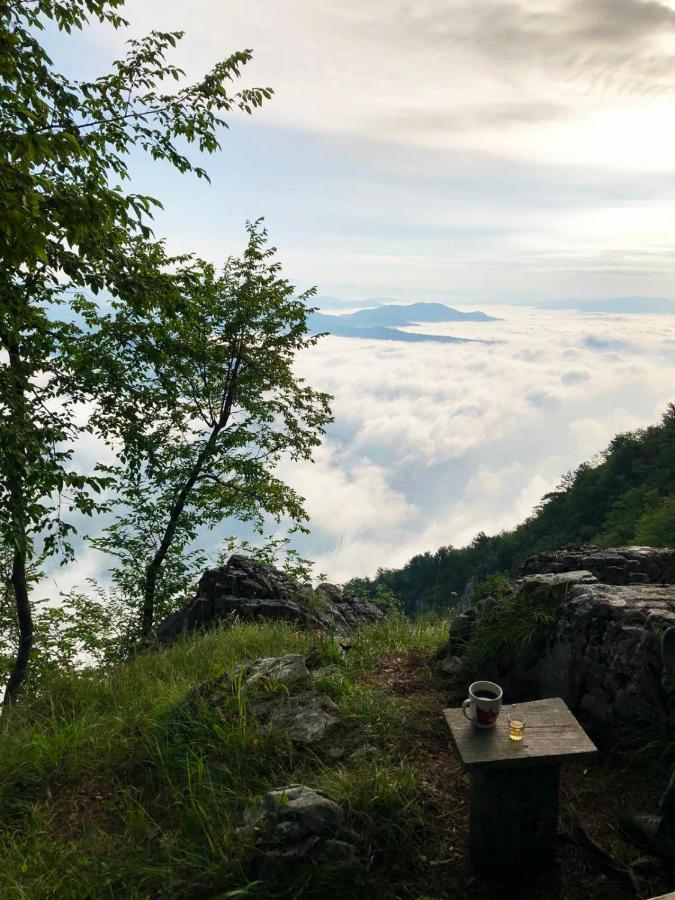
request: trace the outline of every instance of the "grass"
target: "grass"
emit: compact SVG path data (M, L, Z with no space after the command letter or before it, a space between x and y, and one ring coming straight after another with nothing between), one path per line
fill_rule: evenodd
M415 774L397 739L406 725L406 713L389 693L368 685L368 674L383 654L420 647L432 650L441 642L444 626L430 623L411 626L396 618L360 630L346 655L331 638L300 631L284 624L238 624L231 628L184 639L168 650L143 654L109 676L73 676L54 682L48 694L13 710L0 737L0 881L2 898L235 897L271 896L251 873L251 846L237 832L245 806L264 791L297 781L322 788L344 803L376 860L391 859L413 838L423 812ZM298 752L283 734L263 734L248 717L240 696L224 693L216 705L203 697L203 689L244 661L292 652L310 654L317 665L334 667L317 684L376 741L376 757L326 764L314 754ZM299 880L281 887L278 896L339 896L344 887L323 878L321 871L298 872Z
M515 663L523 667L536 661L541 652L555 620L556 612L563 597L555 592L538 597L527 596L513 588L513 592L500 595L496 602L481 619L470 637L466 648L468 665L474 670L479 668L493 671L496 666Z
M448 698L448 685L435 673L433 657L447 636L447 621L410 622L394 617L356 632L346 653L331 638L294 629L286 624L244 624L182 640L168 650L143 654L107 677L71 677L55 682L48 694L13 711L0 738L0 897L4 900L140 898L337 898L489 900L495 893L473 879L466 848L469 785L449 742L440 709L461 702L464 694ZM369 753L336 761L294 748L283 734L263 734L249 717L242 693L222 690L222 677L245 661L292 652L306 653L322 672L316 683L368 737ZM342 802L352 827L359 833L361 866L341 873L322 863L299 866L272 884L255 869L252 843L238 831L244 808L263 792L302 782ZM614 823L627 803L652 807L667 774L636 759L629 770L624 763L566 770L562 789L563 817L578 817L595 840L628 861L632 851L620 842ZM549 900L625 900L632 895L620 880L600 881L580 849L566 844L540 896ZM662 894L669 886L658 873L643 896Z

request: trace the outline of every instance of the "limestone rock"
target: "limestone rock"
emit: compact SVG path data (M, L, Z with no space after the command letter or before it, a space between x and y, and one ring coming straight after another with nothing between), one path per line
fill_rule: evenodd
M347 825L341 807L326 795L305 786L296 784L266 793L258 802L245 810L242 833L254 838L256 874L264 880L276 880L281 870L290 867L297 872L299 866L321 866L324 873L328 871L339 876L342 883L347 872L349 878L358 880L360 864L357 854L359 835Z
M588 547L532 556L523 567L518 589L526 600L549 605L556 613L539 656L526 664L508 655L496 662L509 701L560 695L595 736L608 736L612 729L650 716L663 717L675 724L675 634L666 630L675 625L675 550L634 547L603 550ZM479 627L481 613L477 613L470 628Z
M600 581L606 584L621 585L645 582L671 584L675 583L675 549L632 546L624 548L598 548L589 546L538 554L526 560L521 570L522 575L588 570Z
M633 723L648 714L668 715L670 710L664 708L664 693L661 688L662 668L659 634L675 623L675 585L632 584L619 586L597 583L576 585L559 608L553 632L539 667L539 685L542 695L560 695L590 725Z
M337 758L345 755L368 740L369 734L366 729L343 717L336 703L321 691L321 680L307 668L307 658L299 654L287 654L280 657L262 658L237 667L233 673L219 676L204 683L193 691L192 700L206 703L213 708L226 708L234 694L240 694L246 705L248 714L264 732L282 734L298 747L310 747L315 752ZM336 673L335 666L324 670L323 678L329 678Z
M344 821L343 813L337 803L324 795L305 786L295 784L281 789L268 792L254 805L247 808L244 813L244 829L261 832L281 843L299 842L309 837L336 837Z
M284 733L293 743L305 746L316 744L323 741L341 725L337 706L328 698L314 691L309 691L295 696L287 696L281 692L268 698L255 701L250 707L251 714L260 723L264 730Z
M300 654L288 654L281 657L262 658L250 664L238 668L235 672L234 681L239 682L243 693L254 693L271 685L278 685L290 689L309 682L310 674L306 664L306 658Z
M466 663L464 658L456 655L448 656L440 663L440 668L443 673L451 677L454 677L460 674L465 668Z
M597 583L598 579L590 571L582 570L557 573L537 574L525 576L519 581L519 590L527 597L533 600L548 599L561 601L565 599L573 585Z
M380 620L384 615L378 607L368 601L346 595L336 585L322 584L314 592L310 586L301 584L275 568L240 555L233 555L225 566L206 571L200 580L194 600L183 609L168 616L157 628L157 638L162 643L172 643L180 634L227 623L235 618L281 620L342 635L348 634L361 624Z

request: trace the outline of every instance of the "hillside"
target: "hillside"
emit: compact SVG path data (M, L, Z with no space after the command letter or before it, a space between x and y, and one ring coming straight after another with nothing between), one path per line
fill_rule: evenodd
M0 737L0 882L3 900L50 898L268 898L461 898L485 900L494 896L493 886L476 881L468 860L468 782L450 745L440 709L462 702L463 683L448 700L448 684L438 676L433 658L447 634L447 621L412 623L397 617L359 629L348 643L283 623L242 624L182 638L169 649L143 653L114 672L56 678L42 697L13 708ZM631 860L636 853L619 840L614 825L624 803L654 803L665 773L613 763L590 768L566 767L563 787L567 800L561 827L572 837L577 815L589 833L616 857ZM545 900L628 900L634 893L621 875L602 875L582 845L569 838L559 849L555 873L545 879ZM265 843L266 824L257 813L277 790L279 816L293 813L298 784L333 817L337 838L310 838L297 849L279 851ZM315 742L288 727L261 727L253 704L295 704L299 671L340 726L328 742ZM251 672L266 670L258 699L250 696ZM650 887L662 888L659 872Z
M671 404L659 424L616 436L598 459L581 464L576 471L567 473L555 490L543 497L535 512L516 528L491 536L481 533L465 548L446 547L415 556L402 569L381 569L374 579L352 579L350 589L366 596L374 596L381 591L394 592L409 613L423 607L443 608L452 602L451 593L463 593L468 585L496 572L514 572L529 555L576 544L591 543L604 547L635 544L675 547L675 407Z

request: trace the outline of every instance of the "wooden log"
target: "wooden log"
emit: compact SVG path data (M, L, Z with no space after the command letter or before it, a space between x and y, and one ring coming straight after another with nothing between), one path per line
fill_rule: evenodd
M496 878L511 879L515 876L527 879L529 873L550 863L555 848L559 803L559 763L525 768L500 768L478 769L471 773L470 846L472 862L480 874Z

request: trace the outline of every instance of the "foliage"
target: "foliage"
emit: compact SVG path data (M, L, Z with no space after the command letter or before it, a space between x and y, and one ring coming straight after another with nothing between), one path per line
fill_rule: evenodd
M191 260L173 276L178 296L161 294L137 304L113 302L110 314L87 311L92 330L88 348L92 371L103 358L99 379L107 384L108 403L100 403L93 420L111 441L122 442L122 462L104 468L117 485L122 510L95 545L122 558L128 573L125 587L138 598L142 638L149 638L156 616L157 583L168 561L179 559L199 532L232 517L251 524L261 532L266 518L287 519L297 528L307 519L301 497L276 475L281 461L309 460L331 418L328 395L313 389L295 371L296 356L319 339L308 332L311 290L298 295L284 276L259 222L248 224L248 243L242 258L229 258L220 272L203 260ZM122 369L133 400L129 409L116 393Z
M557 488L545 496L531 516L515 528L492 536L480 533L464 548L442 547L437 551L416 555L402 569L380 569L374 579L362 578L352 580L363 596L373 597L380 586L392 591L399 598L404 612L414 613L416 600L424 596L435 608L444 609L452 605L451 592L462 594L467 586L471 588L489 575L501 572L513 574L529 555L585 543L613 546L641 543L675 547L675 523L671 498L675 475L675 406L670 405L659 424L616 436L595 463L585 463L563 477Z
M670 494L664 498L655 506L644 511L636 523L635 532L635 542L641 545L667 547L675 547L675 494Z
M475 605L488 597L493 598L502 599L513 594L515 587L513 580L505 571L488 576L474 587L471 597L471 603Z
M250 112L272 94L266 87L229 93L228 87L251 57L250 50L232 54L194 84L185 84L183 72L166 59L183 34L157 31L128 43L127 55L113 64L112 71L90 81L73 81L56 71L38 36L50 22L66 33L83 28L91 18L121 28L126 24L118 12L123 0L6 0L0 7L0 290L3 300L0 310L0 542L13 553L11 578L19 626L17 661L5 691L5 702L14 701L28 666L33 636L27 571L36 553L72 555L72 513L91 515L103 508L97 496L110 482L99 471L79 472L72 463L74 441L94 429L83 405L103 399L104 388L81 355L82 313L93 306L81 293L106 291L120 302L139 302L148 287L158 290L166 277L157 271L149 246L151 213L158 200L125 190L128 154L136 147L186 173L207 174L184 154L186 144L208 154L218 149L218 130L226 124L223 115L236 108ZM114 393L123 397L124 372L120 372ZM165 88L166 79L176 83L173 92Z

